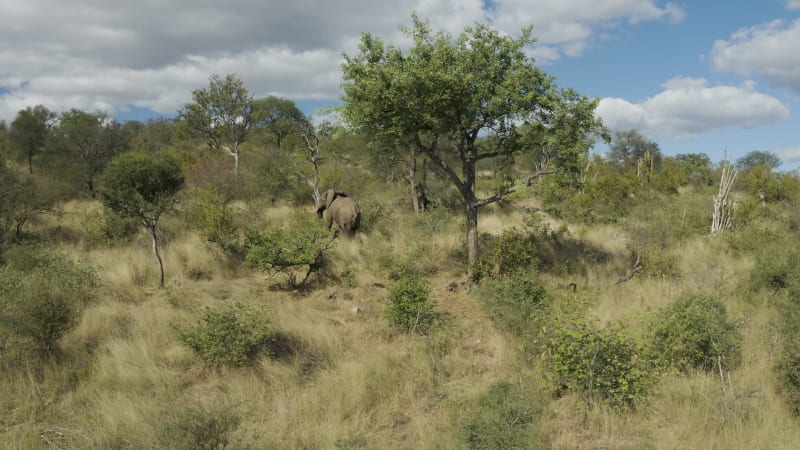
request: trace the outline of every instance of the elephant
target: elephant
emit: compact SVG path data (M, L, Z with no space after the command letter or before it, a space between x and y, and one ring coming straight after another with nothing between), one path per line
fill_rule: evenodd
M319 203L316 208L317 216L325 220L330 229L334 221L338 225L340 230L347 236L353 236L358 229L361 215L357 203L345 193L329 189L321 195Z

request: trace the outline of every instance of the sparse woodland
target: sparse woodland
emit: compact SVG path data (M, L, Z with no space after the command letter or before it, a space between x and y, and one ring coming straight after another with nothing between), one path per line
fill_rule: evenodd
M416 18L408 33L416 45L408 53L363 35L361 53L346 57L342 123L314 124L285 98L254 99L236 76L212 76L174 120L117 123L103 114L72 110L59 115L33 104L0 132L0 448L227 449L575 448L790 449L800 441L800 175L780 170L776 156L757 150L733 161L711 161L704 153L667 155L639 132L610 133L592 116L596 102L561 86L519 53L531 36L514 41L479 25L456 37L433 32ZM345 192L360 203L360 230L352 240L339 236L314 215L315 201L325 188ZM590 154L591 144L605 138L611 145L607 155Z

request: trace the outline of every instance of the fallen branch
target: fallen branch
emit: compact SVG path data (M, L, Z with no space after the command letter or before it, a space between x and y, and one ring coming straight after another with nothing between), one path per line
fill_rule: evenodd
M639 252L633 267L628 273L628 274L624 276L619 278L616 283L617 284L623 283L628 281L634 277L634 275L642 270L641 259L641 252Z

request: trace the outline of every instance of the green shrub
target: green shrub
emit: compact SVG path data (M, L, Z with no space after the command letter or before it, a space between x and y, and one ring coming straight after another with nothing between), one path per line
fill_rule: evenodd
M208 407L191 404L171 409L160 423L157 432L160 444L165 448L177 450L193 450L197 449L214 450L229 448L231 434L238 427L241 418L227 405Z
M724 368L729 369L738 365L740 359L742 336L736 325L728 319L724 305L719 300L703 295L699 295L682 299L657 313L651 323L651 329L653 333L653 345L655 352L663 363L683 371L691 369L709 370L718 368L718 364L722 364Z
M178 339L197 354L207 364L213 366L243 366L251 364L261 355L270 343L273 335L270 325L269 317L266 312L251 306L245 306L239 302L216 309L206 308L200 318L200 322L196 325L176 330Z
M0 336L0 340L6 340L5 349L0 349L0 359L17 357L26 358L40 353L51 354L57 350L57 341L76 325L85 306L93 300L97 279L94 269L90 266L74 262L64 256L49 249L42 249L25 246L11 249L5 255L7 265L0 268ZM13 343L14 348L9 348L8 343Z
M573 320L568 323L555 323L546 345L545 365L546 379L557 395L567 391L578 392L586 401L599 400L616 409L629 409L646 400L658 377L646 348L631 337L624 326L617 325L596 331L587 320Z
M296 285L294 270L304 266L308 267L305 279L299 283L303 284L307 279L309 274L316 271L322 267L329 249L334 242L335 230L327 228L324 222L308 215L298 214L287 228L272 227L263 233L248 233L245 246L247 250L245 257L245 264L271 274L281 272L288 273L290 285Z
M751 273L750 286L753 291L763 288L773 290L778 290L800 285L800 268L797 263L800 259L800 249L792 245L786 245L787 241L781 241L777 243L772 243L761 249L756 256L756 261Z
M540 400L534 397L531 388L507 382L500 382L491 386L488 391L480 397L475 405L462 420L461 427L461 437L466 448L473 449L516 449L547 448L547 443L536 422L543 409Z
M137 219L121 217L105 208L102 210L90 213L85 216L82 222L82 227L85 234L87 244L91 247L110 247L123 242L131 241L141 227Z
M480 237L484 247L479 264L479 270L482 275L497 278L520 271L534 270L538 264L535 242L530 234L520 230L515 229L504 232L501 236L494 236L485 233Z
M431 291L429 283L423 279L416 277L407 277L394 282L389 288L387 316L391 323L404 331L426 334L432 330L436 319L436 315L433 309L433 305L429 299Z
M184 229L199 231L208 241L216 243L226 250L238 247L238 230L234 223L232 211L226 207L225 197L219 193L216 187L211 186L201 188L193 188L184 193L182 201L183 207L181 225Z
M517 336L529 335L538 317L543 315L543 303L547 294L545 289L541 283L535 276L524 274L520 274L497 280L487 280L479 285L479 293L490 316L500 328Z
M800 416L800 309L798 303L792 302L783 314L782 332L782 345L775 368L778 380L777 384L778 390L795 416ZM795 301L800 297L794 295Z

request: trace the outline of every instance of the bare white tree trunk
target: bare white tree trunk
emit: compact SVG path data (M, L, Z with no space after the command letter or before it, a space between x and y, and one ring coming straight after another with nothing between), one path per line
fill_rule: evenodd
M739 172L729 164L725 163L722 168L722 173L718 195L714 196L714 209L712 217L711 231L711 235L730 229L733 225L733 212L736 206L734 201L729 198L730 191Z

